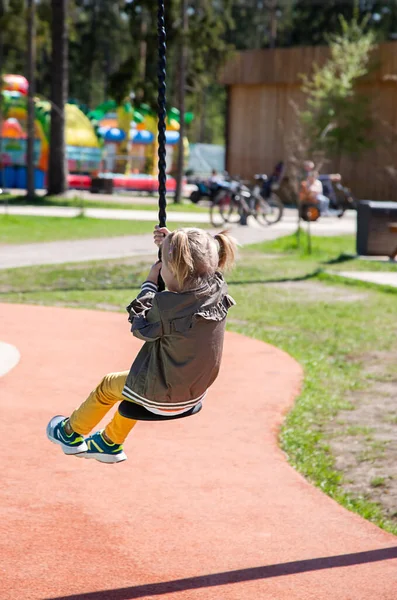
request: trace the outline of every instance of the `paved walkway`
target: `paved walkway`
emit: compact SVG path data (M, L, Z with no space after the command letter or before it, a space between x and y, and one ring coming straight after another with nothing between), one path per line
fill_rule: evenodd
M22 361L1 380L2 474L0 492L0 599L9 600L126 600L159 597L172 600L395 600L397 587L397 539L349 512L316 489L289 466L277 442L278 427L299 392L303 370L292 358L271 346L234 334L227 334L222 372L206 399L204 410L198 416L170 423L139 423L125 445L130 460L116 467L68 457L46 439L45 428L50 417L60 411L68 414L108 370L126 369L140 344L131 337L125 315L82 310L8 305L0 305L0 330L3 341L18 347Z
M93 194L89 191L85 190L69 189L63 195L57 197L64 197L68 199L73 199L77 198L99 202L126 204L141 204L158 205L158 195L144 192L116 190L113 194ZM183 187L183 197L188 199L193 191L197 189L197 186L193 184L185 184ZM26 196L26 189L14 189L9 190L10 194L14 196ZM47 190L35 190L37 196L46 196ZM172 191L167 194L167 200L172 203L175 195Z
M157 222L158 217L158 210L115 209L107 208L86 208L83 213L88 217L100 219L133 220ZM356 211L348 211L342 219L335 217L323 217L311 225L313 235L338 235L356 232ZM69 218L75 217L81 213L80 208L55 206L51 207L45 206L13 206L5 207L3 204L0 208L0 214L8 214L32 216L41 216ZM197 212L181 211L174 212L168 211L167 220L171 223L182 222L201 223L209 223L209 216L208 212L201 213ZM296 229L297 211L293 209L285 209L282 221L271 227L265 227L264 230L276 228L281 231L285 230ZM261 229L264 228L256 222L254 218L249 218L250 225Z
M67 262L76 262L137 256L154 255L152 235L142 235L42 243L1 246L0 261L0 269L43 264L59 264ZM236 224L230 226L239 243L245 245L275 239L281 236L290 234L296 230L296 211L286 211L286 215L281 222L269 227L262 227L250 216L249 225L244 227ZM331 218L323 219L311 225L313 235L323 235L327 236L354 233L355 229L354 213L348 215L343 219ZM157 213L153 211L136 211L109 209L90 209L90 215L98 218L144 219L157 223ZM22 207L13 207L10 214L31 214L47 216L57 216L66 218L75 216L77 210L72 208ZM169 213L169 224L183 221L196 225L208 221L208 215L192 213Z
M341 276L346 278L358 280L366 282L378 284L385 285L397 288L397 262L396 265L396 272L373 272L361 271L353 272L355 271L338 272L337 274Z
M6 245L1 247L0 258L0 269L45 264L58 264L96 260L111 259L135 256L155 257L156 252L152 234L68 241L13 245ZM234 227L233 233L241 245L258 242L264 239L273 239L281 235L275 230L270 231L256 228L244 227Z
M152 210L141 210L100 208L84 208L84 216L99 219L132 220L157 222L158 218L158 211ZM68 207L18 206L13 206L8 208L8 212L3 205L0 209L0 214L5 213L16 215L72 218L78 216L81 212L80 208ZM170 222L184 222L209 223L209 218L208 213L196 213L179 211L181 212L169 212L166 219Z

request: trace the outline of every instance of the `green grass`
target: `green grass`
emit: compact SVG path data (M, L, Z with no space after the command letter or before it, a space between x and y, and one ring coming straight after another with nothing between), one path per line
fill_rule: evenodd
M313 240L314 253L309 257L288 248L288 238L243 249L240 262L228 278L231 292L238 304L230 312L229 329L275 345L292 355L304 368L305 378L302 392L286 419L281 433L280 442L290 461L301 473L326 493L346 507L397 535L397 522L386 519L380 506L362 496L355 496L344 489L343 475L335 469L334 460L330 451L327 424L343 409L355 409L348 399L350 393L370 385L364 366L357 358L375 349L380 352L397 353L397 290L387 294L380 288L367 287L360 300L361 286L348 285L339 278L331 282L321 279L324 260L328 261L349 250L352 240L348 237ZM141 262L126 265L126 260L94 263L14 269L0 272L0 301L21 302L78 307L123 310L135 293L146 273L147 265ZM368 432L368 448L361 458L366 462L382 457L383 449L378 448ZM263 257L270 252L276 252L274 259ZM355 294L355 301L349 300L351 293ZM351 436L358 432L351 429Z
M123 306L123 294L129 293L129 289L138 289L144 278L148 269L148 264L141 261L129 266L130 259L108 261L96 261L63 265L42 265L42 266L0 270L0 300L18 297L19 301L35 302L40 300L40 295L43 296L44 304L49 304L58 292L64 297L65 302L70 299L69 294L73 294L78 304L83 301L88 307L96 308L91 302L86 303L85 294L95 291L94 301L98 301L98 291L100 295L99 302L103 297L107 303L116 298L117 306Z
M371 480L370 485L373 487L383 487L385 484L385 479L386 478L378 476L380 477L376 477Z
M346 429L346 433L351 436L365 436L368 438L366 439L371 439L371 436L374 430L375 429L367 426L361 426L353 425L355 426L350 426Z
M135 200L128 202L117 202L117 196L115 196L115 202L97 200L94 193L89 199L82 200L79 196L70 198L51 196L37 196L34 202L26 203L26 196L16 196L6 195L0 196L0 206L8 200L9 206L25 206L28 204L46 207L62 206L82 208L82 206L86 208L106 208L126 210L142 210L157 211L157 196L142 196L142 200L150 198L154 201L153 204L138 202L139 195L133 193ZM167 196L167 212L208 213L208 207L191 203L189 200L185 199L182 203L178 204L174 203L172 196ZM124 200L128 200L129 196L126 194L122 196Z
M121 236L149 233L153 231L155 223L150 221L116 220L98 219L77 216L70 218L9 215L0 215L0 244L15 244L52 241ZM173 224L173 228L189 224ZM201 223L201 227L206 226Z
M269 241L253 245L252 249L260 250L266 253L281 253L295 256L302 260L330 260L344 254L355 255L355 237L352 235L329 237L320 237L312 236L312 253L308 254L308 240L306 232L302 231L300 237L300 245L298 242L299 239L296 234L293 234Z
M298 246L298 239L295 233L278 239L258 244L252 247L265 253L271 253L289 255L299 257L300 261L317 261L318 267L331 273L341 271L374 271L397 272L397 262L390 262L382 260L367 260L357 257L355 247L356 239L354 235L327 237L320 237L312 236L312 251L309 255L308 248L308 241L306 232L301 232L300 243Z

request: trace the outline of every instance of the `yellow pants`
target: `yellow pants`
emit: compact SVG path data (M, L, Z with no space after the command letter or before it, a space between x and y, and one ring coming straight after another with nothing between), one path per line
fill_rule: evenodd
M70 418L70 425L75 432L84 435L89 434L92 430L115 404L123 400L122 391L126 381L128 370L123 372L111 373L105 376L97 387L80 407L73 412ZM105 433L111 441L117 444L122 444L137 421L126 418L116 412L112 420L105 428Z

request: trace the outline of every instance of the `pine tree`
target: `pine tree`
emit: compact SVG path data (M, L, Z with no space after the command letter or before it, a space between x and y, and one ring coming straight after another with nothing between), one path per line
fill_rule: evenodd
M67 100L68 86L68 45L67 18L68 0L52 0L52 74L51 97L51 116L50 149L48 177L48 195L63 194L67 188L67 173L65 139L65 104Z
M34 121L35 117L34 110L35 78L35 69L36 47L35 43L36 21L36 4L35 0L28 0L27 9L28 9L27 18L27 38L28 42L27 47L27 76L29 83L27 106L27 150L26 154L27 168L27 196L29 200L33 200L35 195L34 172L34 140L35 136Z

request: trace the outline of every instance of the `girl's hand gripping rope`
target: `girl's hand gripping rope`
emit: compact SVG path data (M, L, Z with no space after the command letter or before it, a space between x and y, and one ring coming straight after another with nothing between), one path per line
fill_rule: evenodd
M162 258L161 247L165 237L171 232L165 227L156 226L154 232L154 243L159 247L158 256L160 262ZM165 287L165 284L160 272L159 273L157 283L158 291L164 291Z
M161 228L158 226L156 226L153 234L154 238L154 243L160 248L165 238L170 232L166 227Z
M147 277L146 281L149 281L156 284L157 286L160 273L162 267L162 263L160 260L153 264L152 266Z

